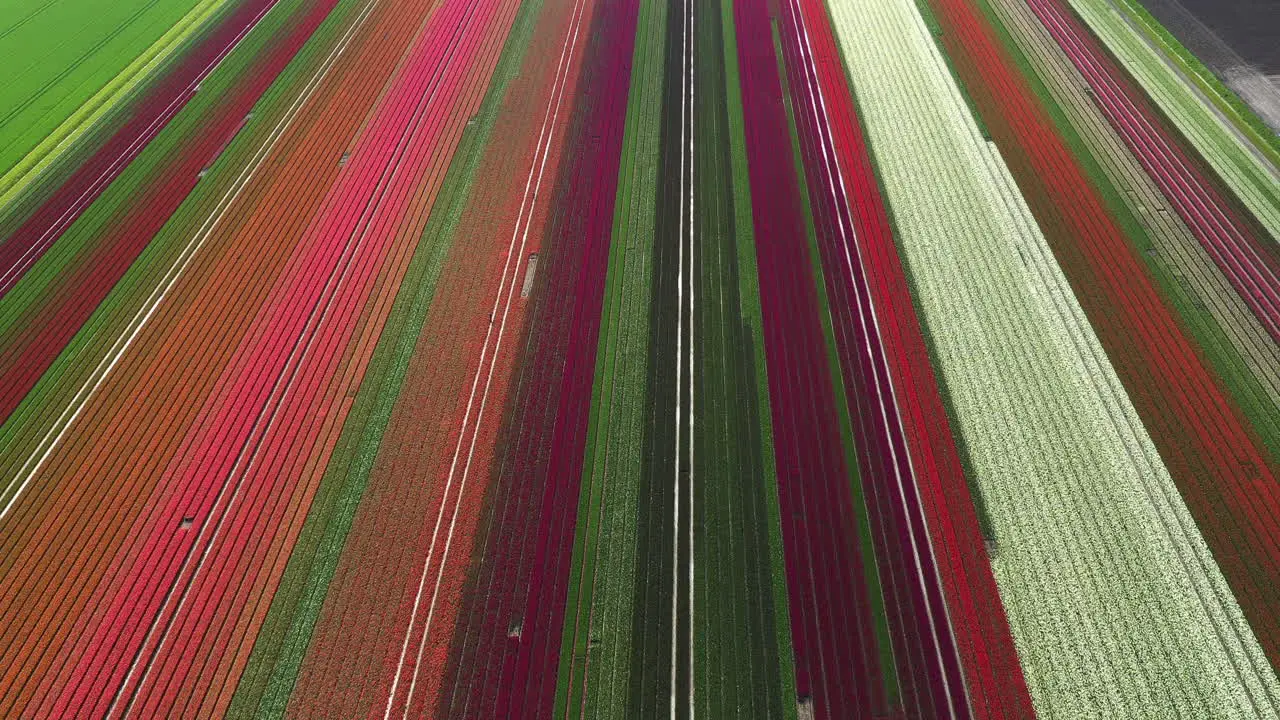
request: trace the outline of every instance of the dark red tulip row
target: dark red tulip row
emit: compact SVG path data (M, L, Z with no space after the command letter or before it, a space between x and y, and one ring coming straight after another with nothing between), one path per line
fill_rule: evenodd
M771 4L765 0L735 2L734 11L765 346L797 687L800 703L811 703L815 718L871 718L890 710L865 571L876 559L862 555L856 509L850 486L851 476L842 445L839 414L821 321L822 316L806 233L803 202L789 141L791 137L771 20Z
M782 4L781 36L792 92L843 381L854 424L861 478L872 523L903 707L909 716L1019 718L1032 714L1031 704L969 492L918 321L839 52L825 8L819 0L789 0Z

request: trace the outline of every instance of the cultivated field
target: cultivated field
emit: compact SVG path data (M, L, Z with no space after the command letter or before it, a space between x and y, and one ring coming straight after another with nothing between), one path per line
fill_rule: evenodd
M1280 138L1134 0L0 0L0 357L0 717L919 719L1280 718Z

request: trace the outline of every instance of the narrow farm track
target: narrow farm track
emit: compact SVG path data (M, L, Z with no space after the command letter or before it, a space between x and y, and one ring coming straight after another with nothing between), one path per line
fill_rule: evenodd
M0 0L0 147L0 717L764 719L1280 718L1280 538L1275 453L1280 451L1280 262L1268 235L1277 219L1255 122L1126 0L130 0Z
M1094 186L1053 128L1052 122L1013 67L1007 52L978 7L963 0L937 0L930 3L947 32L942 36L946 50L991 132L1118 373L1248 617L1274 666L1280 659L1280 640L1266 622L1277 602L1278 554L1273 461L1205 365L1152 283Z
M672 520L673 580L670 624L672 633L670 711L673 718L693 718L695 704L693 623L695 619L694 487L702 478L695 470L698 452L694 442L697 416L695 368L698 296L695 279L700 271L698 264L700 238L695 231L696 140L694 130L697 99L694 69L695 25L694 0L684 0L680 8L680 61L679 65L680 131L671 135L678 138L677 151L680 158L680 173L677 185L679 214L677 248L675 395Z

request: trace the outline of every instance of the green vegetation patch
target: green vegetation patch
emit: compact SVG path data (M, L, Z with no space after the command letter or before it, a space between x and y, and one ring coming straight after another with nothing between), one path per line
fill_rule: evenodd
M156 42L167 37L176 26L187 25L218 5L207 0L122 0L116 3L99 0L58 0L27 14L0 33L0 66L6 69L0 84L0 173L4 173L101 90L115 82L123 82L148 66L134 62L152 50ZM191 10L199 10L194 17L186 17Z
M282 90L316 54L314 43L304 47L274 85L259 100L254 118L245 124L207 176L192 191L145 248L0 429L0 471L24 458L58 421L58 417L129 326L167 271L173 267L232 185L247 160L264 141L294 95L285 96ZM23 328L24 318L54 293L62 292L61 284L69 273L93 258L102 231L133 205L137 193L204 125L209 115L216 112L224 97L288 29L306 0L282 0L205 81L205 90L193 99L35 264L0 302L0 335Z

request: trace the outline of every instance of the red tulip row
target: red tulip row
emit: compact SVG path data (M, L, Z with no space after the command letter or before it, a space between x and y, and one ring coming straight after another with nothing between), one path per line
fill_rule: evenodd
M527 340L523 333L532 301L521 296L531 254L540 253L556 180L566 156L562 154L594 6L591 2L548 2L540 10L523 66L509 84L459 222L402 388L318 623L293 694L292 711L308 716L447 716L441 691L458 689L458 679L448 675L451 653L479 634L466 632L466 621L477 619L463 593L473 569L472 555L484 538L484 497L493 491L495 449L516 363ZM486 677L467 678L476 685L457 694L466 699L486 688ZM538 282L547 266L545 259L533 279Z
M100 609L90 602L95 591L111 581L111 565L123 546L134 537L135 523L157 488L157 480L201 400L206 377L198 370L225 360L247 320L240 314L258 291L258 280L271 270L276 248L265 245L261 234L250 232L210 241L208 264L194 264L185 279L207 284L209 305L185 301L153 306L145 330L131 335L127 322L135 308L115 309L79 349L81 363L48 380L47 404L6 425L8 451L0 464L10 488L19 485L26 493L13 497L11 510L4 518L4 560L0 583L0 602L6 617L0 714L20 714L26 702L47 696L51 689L66 680L70 644ZM200 196L167 226L176 232L198 234L207 219L221 212L218 197ZM156 293L171 277L154 262L141 268L133 281L147 285L140 294ZM299 25L314 28L327 9L304 5L304 12L279 40L288 39ZM250 207L271 195L259 187L241 196ZM261 109L273 119L288 103L273 103ZM254 263L253 268L218 263L228 256ZM297 206L280 210L305 209L307 199L299 194ZM274 218L259 215L267 229ZM98 375L93 368L110 370L109 376Z
M516 6L515 2L478 4L454 2L431 14L408 55L384 54L385 61L347 77L360 84L398 70L379 95L376 81L364 104L344 109L353 127L366 120L352 156L313 215L290 218L298 235L253 234L258 241L287 241L279 272L247 312L240 327L252 328L231 345L234 350L200 380L208 393L185 407L198 410L169 447L167 464L152 466L157 490L143 494L145 503L73 635L61 648L65 666L45 677L54 685L40 700L40 711L62 716L76 707L92 714L170 711L196 693L225 692L225 674L210 674L210 668L243 661L279 575L368 358L417 240L452 152L485 87ZM389 7L383 23L404 22L404 8ZM198 257L198 261L235 263L244 256ZM214 307L179 292L196 309ZM305 164L283 165L284 173L305 171ZM103 433L89 425L78 436ZM335 152L326 161L336 169Z

